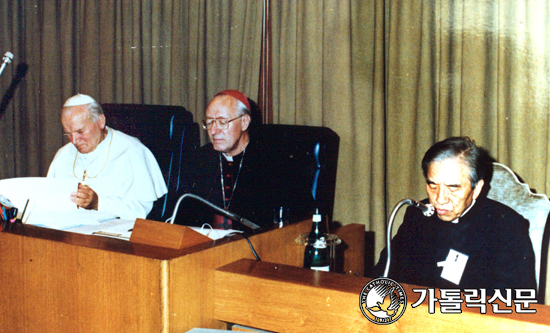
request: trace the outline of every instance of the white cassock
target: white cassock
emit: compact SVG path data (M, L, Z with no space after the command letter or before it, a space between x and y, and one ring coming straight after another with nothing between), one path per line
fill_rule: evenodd
M87 154L80 154L71 142L59 149L50 166L47 176L49 178L75 178L82 182L84 172L86 172L85 184L98 194L98 210L118 215L122 219L133 220L137 218L145 218L152 208L155 201L167 193L167 188L160 168L153 154L136 138L107 127L108 134L95 150Z

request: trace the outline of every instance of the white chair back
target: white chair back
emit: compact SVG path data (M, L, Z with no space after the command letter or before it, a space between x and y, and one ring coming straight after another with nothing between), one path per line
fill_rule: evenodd
M505 165L494 162L494 169L492 178L490 184L490 189L488 193L489 198L500 202L512 208L530 222L529 232L534 250L536 263L536 277L539 293L545 289L545 281L540 282L541 265L543 238L546 222L550 211L550 201L545 194L536 194L532 192L527 184L521 182L513 171Z

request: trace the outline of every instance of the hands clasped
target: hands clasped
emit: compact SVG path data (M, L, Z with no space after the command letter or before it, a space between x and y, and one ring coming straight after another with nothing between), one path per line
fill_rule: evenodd
M71 195L70 200L78 206L86 209L90 209L97 210L98 208L98 196L96 192L92 190L88 185L79 184L77 192L72 192Z

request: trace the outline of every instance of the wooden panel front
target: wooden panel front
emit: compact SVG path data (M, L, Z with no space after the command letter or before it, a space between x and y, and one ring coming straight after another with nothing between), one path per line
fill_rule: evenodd
M169 310L170 324L170 332L184 332L195 327L217 328L224 329L226 324L213 318L213 310L217 287L214 283L214 270L218 267L225 265L241 258L255 259L245 238L226 243L189 255L172 260L170 266L170 306ZM309 231L312 221L306 221L252 236L249 238L261 260L277 261L295 266L302 266L304 247L295 242L296 237L302 233ZM196 306L188 306L192 303Z
M159 332L162 326L161 307L159 260L67 244L55 241L22 236L8 233L0 233L0 280L3 284L0 300L3 308L0 315L0 332L135 332L139 331Z
M242 258L255 259L249 246L244 238L230 242L221 241L219 245L188 255L170 260L170 297L169 317L170 323L170 332L184 332L195 327L218 328L225 328L226 324L214 318L214 303L217 297L218 283L214 283L214 270L217 268ZM249 238L258 255L262 261L275 262L302 268L304 247L295 241L300 234L309 232L311 225L311 221L304 221L299 223L290 225L251 236ZM348 225L334 231L337 234L341 234L353 251L349 251L350 255L345 254L347 263L345 267L354 271L362 270L362 264L364 260L364 252L359 250L364 248L364 241L358 245L353 243L358 239L364 239L364 225ZM249 289L254 290L255 286L248 285ZM233 236L237 239L241 236ZM197 306L189 306L193 303Z
M365 318L359 309L359 296L362 289L371 279L326 272L317 272L279 264L242 259L218 269L214 274L215 291L214 316L219 320L276 332L473 332L546 332L550 330L550 307L543 305L531 305L530 309L537 309L537 314L515 314L506 315L489 313L492 307L488 306L488 314L480 314L478 309L466 309L460 314L441 314L437 307L434 314L429 314L427 301L414 309L410 305L418 300L419 294L412 291L414 286L402 284L407 294L408 304L405 314L396 323L389 325L376 325Z

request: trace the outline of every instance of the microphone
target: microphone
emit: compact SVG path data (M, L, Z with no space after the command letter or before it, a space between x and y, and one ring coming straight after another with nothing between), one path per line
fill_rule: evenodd
M391 238L392 228L393 222L398 211L402 206L407 204L418 208L422 211L424 215L429 217L433 215L435 210L431 204L424 204L418 201L411 199L403 199L397 203L392 212L389 219L386 238L387 245L386 250L387 248L387 260L385 269L383 277L387 277L389 272L390 265L391 259Z
M406 199L410 201L410 202L411 203L407 202L408 204L418 208L422 211L424 215L428 217L433 215L435 211L434 207L430 204L424 204L418 201L411 199Z
M3 62L0 68L0 75L1 75L4 69L9 62L10 64L13 59L14 55L10 52L8 52L10 51L6 52L3 58Z
M172 217L170 219L170 223L173 224L175 220L180 203L186 198L192 198L197 200L207 205L215 210L225 217L242 224L252 229L259 229L260 227L256 224L252 222L233 213L223 209L206 200L199 196L190 193L186 193L179 198L175 206Z

